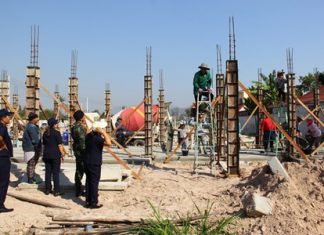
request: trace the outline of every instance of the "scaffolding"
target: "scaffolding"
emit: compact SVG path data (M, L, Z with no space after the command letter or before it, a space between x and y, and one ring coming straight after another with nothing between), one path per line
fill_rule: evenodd
M7 71L3 70L1 73L0 86L0 95L8 100L9 100L10 90L10 84L9 77ZM6 104L2 98L0 100L0 109L6 108Z

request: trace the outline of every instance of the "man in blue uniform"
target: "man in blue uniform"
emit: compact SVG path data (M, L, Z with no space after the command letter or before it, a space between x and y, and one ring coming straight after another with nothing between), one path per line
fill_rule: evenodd
M105 126L96 121L93 125L93 131L86 135L85 143L86 147L85 169L86 175L86 208L95 209L102 207L102 204L98 204L98 190L101 173L102 157L103 145L111 145L111 141L109 136L103 129Z
M4 213L13 211L13 209L9 209L4 206L4 204L9 184L10 172L10 168L11 164L10 159L13 155L13 149L12 145L11 140L8 133L7 126L10 122L10 117L12 113L5 109L1 109L0 112L0 213Z

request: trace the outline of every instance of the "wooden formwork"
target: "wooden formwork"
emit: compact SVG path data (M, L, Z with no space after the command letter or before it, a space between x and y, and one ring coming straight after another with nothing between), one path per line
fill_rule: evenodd
M226 68L227 84L226 83L227 90L227 171L229 175L239 175L239 122L238 113L239 109L238 78L238 65L237 60L227 60L226 63Z
M71 135L71 129L73 125L74 121L73 114L76 110L76 108L75 108L78 103L77 101L78 93L78 78L74 77L70 77L68 86L69 88L68 94L69 100L69 109L71 111L67 114L69 114L69 138L68 142L69 142L70 155L72 155L72 143L73 141Z
M0 95L6 97L4 98L9 99L10 91L10 83L8 79L6 78L2 78L0 81ZM6 108L6 105L4 101L2 100L4 99L0 99L0 109Z
M224 116L225 116L222 110L223 101L224 97L224 74L216 74L216 97L220 97L220 99L216 107L216 128L217 126L216 135L217 155L217 162L219 162L221 158L225 158L225 150L224 152L225 146L225 141L224 120Z
M295 142L296 140L296 129L297 125L296 116L296 101L294 97L295 97L296 93L295 78L295 74L291 73L287 73L287 80L288 84L287 88L287 101L288 121L288 133L293 141ZM288 153L291 157L296 155L296 151L293 145L289 143L288 144Z
M18 130L19 125L18 120L15 118L13 118L13 140L16 141L18 140L18 138L19 128ZM14 93L12 97L12 99L13 109L15 109L18 113L19 109L19 97L17 93ZM2 98L1 100L3 100Z
M160 145L162 146L165 144L166 140L166 128L165 123L166 111L165 106L164 93L164 89L159 89L159 137Z
M108 90L105 90L105 115L107 116L105 116L107 123L106 132L110 135L112 133L111 124L112 126L111 121L111 93L110 89L106 89Z
M36 113L38 116L40 111L39 106L39 87L40 71L40 67L36 66L29 66L27 67L26 78L26 103L25 108L27 116L30 112Z
M255 145L256 143L256 148L261 148L262 145L263 147L263 133L261 129L261 124L262 116L262 112L258 107L257 118L257 126L256 124L257 132L256 138ZM258 101L259 101L261 105L263 102L263 89L260 88L260 85L258 85L257 94Z
M145 131L145 157L152 157L153 151L153 139L152 124L153 120L152 109L152 76L148 75L144 76L144 95L146 99L145 100L144 105L145 125L144 129Z

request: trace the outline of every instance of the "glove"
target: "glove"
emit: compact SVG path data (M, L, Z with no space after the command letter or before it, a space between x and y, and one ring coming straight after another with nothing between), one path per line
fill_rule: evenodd
M198 91L200 93L204 92L203 91L203 89L199 88Z

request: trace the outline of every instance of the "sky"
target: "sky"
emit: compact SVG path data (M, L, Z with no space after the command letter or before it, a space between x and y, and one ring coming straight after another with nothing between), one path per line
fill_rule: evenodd
M206 0L67 0L9 0L0 0L0 70L6 70L10 76L12 88L18 89L21 106L25 104L25 90L26 68L30 62L31 25L39 25L39 63L41 74L41 82L53 92L57 84L60 92L67 101L68 79L71 75L71 51L78 50L77 75L79 81L79 98L84 108L87 102L89 111L96 109L104 111L104 90L108 82L112 93L112 105L115 112L122 106L138 105L144 97L144 77L146 73L146 47L152 46L153 100L157 102L159 83L159 71L163 69L163 76L166 101L171 101L173 106L185 108L190 106L193 100L192 87L193 76L201 63L208 63L215 78L216 70L216 44L220 45L222 52L222 70L225 71L225 63L229 58L228 28L230 15L235 18L236 58L238 60L239 78L246 86L250 86L252 81L257 80L257 71L259 67L266 76L273 70L283 69L287 72L286 49L293 48L293 67L297 77L306 75L316 68L320 71L324 70L323 58L324 54L323 31L324 16L323 12L324 4L323 0ZM47 94L41 91L41 103L46 108L53 109L53 102Z

